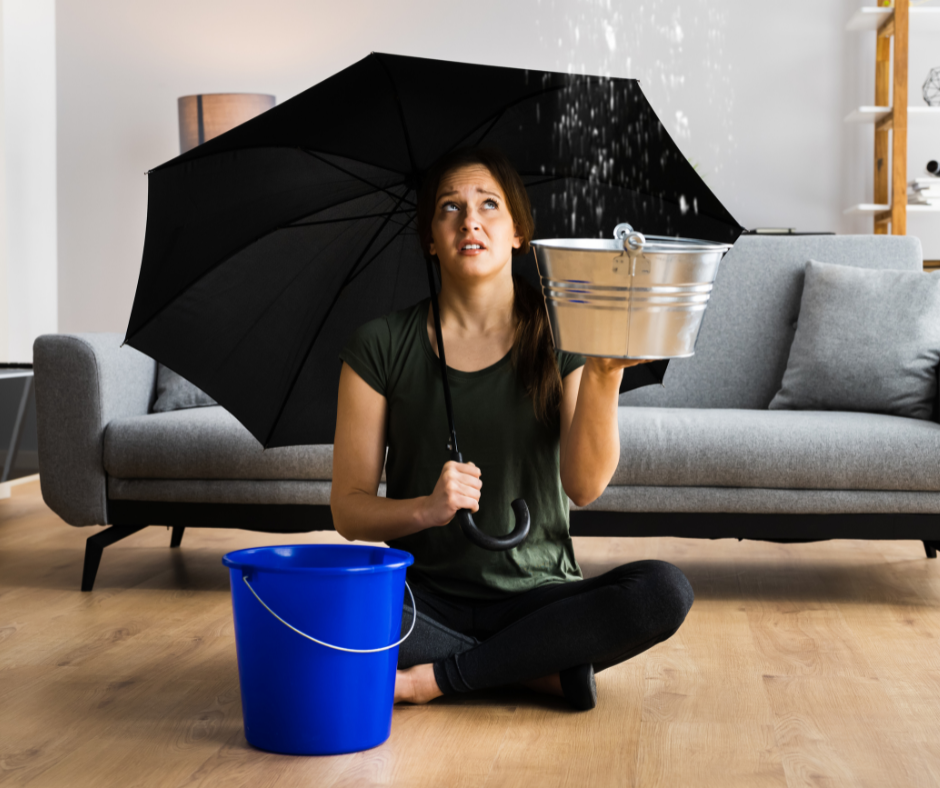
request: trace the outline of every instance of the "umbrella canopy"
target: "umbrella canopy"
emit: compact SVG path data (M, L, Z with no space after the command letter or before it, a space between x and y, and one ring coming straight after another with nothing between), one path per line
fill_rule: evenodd
M267 447L331 442L334 434L340 350L354 330L366 321L412 304L428 295L428 280L414 225L416 194L425 171L443 154L459 146L482 145L499 148L520 172L530 193L538 237L609 236L617 222L628 222L643 232L733 242L742 230L684 158L647 102L636 81L465 64L374 53L287 102L151 171L146 236L141 270L126 341L197 384L235 416ZM661 380L664 365L627 375L628 386ZM539 285L532 256L514 261L514 269Z

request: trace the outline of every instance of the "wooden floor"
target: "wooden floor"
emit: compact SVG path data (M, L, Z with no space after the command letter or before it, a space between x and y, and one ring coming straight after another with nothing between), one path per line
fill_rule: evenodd
M657 558L674 562L687 574L696 592L695 606L677 636L635 659L598 675L599 705L589 713L569 712L563 701L518 688L395 708L390 740L369 752L333 757L287 757L253 750L243 738L228 578L219 558L233 548L293 541L342 541L334 534L273 538L241 531L187 530L181 550L169 550L169 532L154 527L106 549L94 593L78 592L85 538L98 530L69 528L44 506L35 483L0 502L0 784L20 786L317 786L630 786L827 786L940 786L940 561L929 560L916 542L829 542L801 545L669 539L576 539L576 553L588 577L634 559Z

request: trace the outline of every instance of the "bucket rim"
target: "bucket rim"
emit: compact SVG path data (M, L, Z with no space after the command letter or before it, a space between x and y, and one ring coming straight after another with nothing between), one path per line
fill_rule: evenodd
M228 568L280 574L312 574L323 575L372 574L390 572L407 568L414 563L414 557L409 553L394 548L364 545L347 545L291 544L289 545L275 545L246 548L229 552L222 557L222 564ZM260 565L250 560L259 554L269 555L277 550L298 549L308 550L320 548L360 552L380 550L396 555L395 563L374 564L356 567L308 567L287 565L281 566Z
M642 247L642 253L697 254L709 252L720 252L725 253L732 248L732 244L697 239L663 236L645 235L647 243ZM535 239L530 242L532 246L571 252L623 252L623 243L616 239L592 238L551 238L549 239Z

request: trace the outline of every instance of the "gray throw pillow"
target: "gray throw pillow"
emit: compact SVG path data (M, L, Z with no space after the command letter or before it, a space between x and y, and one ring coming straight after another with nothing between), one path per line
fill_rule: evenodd
M153 412L165 412L196 407L215 405L218 404L203 391L175 372L161 364L158 364L157 375L157 398L152 408Z
M809 261L805 271L805 279L797 327L780 391L773 397L769 409L838 410L876 412L930 420L937 394L937 369L940 362L940 275L898 270L875 270Z

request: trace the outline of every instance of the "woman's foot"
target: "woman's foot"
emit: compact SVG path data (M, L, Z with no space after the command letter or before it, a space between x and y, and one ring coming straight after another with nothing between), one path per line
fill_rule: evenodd
M559 677L564 696L575 709L582 710L591 710L597 705L597 691L593 664L586 663L559 672Z
M394 703L405 702L416 704L424 704L444 694L438 685L434 676L432 663L428 663L397 671L394 695Z
M588 710L594 708L597 702L597 692L593 669L593 665L588 663L530 681L522 682L522 685L534 690L563 697L577 710Z
M549 675L520 683L524 686L539 692L560 696L564 696L559 673Z

